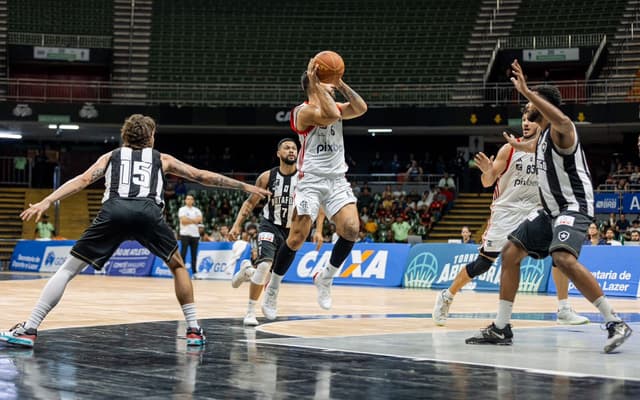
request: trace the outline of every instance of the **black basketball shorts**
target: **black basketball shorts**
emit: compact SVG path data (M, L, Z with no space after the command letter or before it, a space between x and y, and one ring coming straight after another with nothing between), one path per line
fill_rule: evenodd
M258 233L258 255L256 261L257 264L263 261L273 262L277 249L281 246L285 244L288 234L288 229L282 228L263 218L260 223Z

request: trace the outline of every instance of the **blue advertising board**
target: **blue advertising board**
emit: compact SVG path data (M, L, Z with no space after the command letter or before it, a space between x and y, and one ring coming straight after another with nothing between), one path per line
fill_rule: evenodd
M52 240L43 241L37 240L22 240L17 242L10 261L9 268L12 271L35 272L55 272L67 257L69 251L75 242L71 240L56 241Z
M234 272L239 269L240 262L245 259L251 259L251 249L247 242L236 241L238 242L199 242L197 261L197 271L204 279L213 279L230 280ZM156 257L151 270L151 275L157 277L172 277L171 271L161 258ZM234 260L232 248L243 244L244 248L239 259ZM187 263L188 269L191 275L190 263Z
M594 193L595 212L596 214L603 213L609 213L613 212L617 213L619 209L620 203L620 199L619 194L611 192L605 193Z
M405 244L356 243L347 258L334 278L334 284L341 284L392 287L397 287L401 285L403 273L405 268L410 246ZM316 251L314 243L305 243L297 253L291 266L285 275L283 281L288 282L302 282L311 283L313 276L327 265L329 261L333 244L323 244L320 251Z
M136 241L124 241L104 266L107 275L122 276L149 276L150 274L152 265L156 257L146 248Z
M640 297L640 270L638 267L638 261L640 258L640 247L636 246L583 246L579 260L589 271L596 278L606 296ZM557 291L553 280L549 280L548 292L553 293ZM570 281L569 288L569 294L581 294Z
M419 244L412 247L409 255L408 264L403 280L403 287L412 288L426 288L441 289L448 288L455 278L460 270L478 257L478 246L467 244ZM530 292L546 292L552 260L548 257L542 260L537 260L527 257L521 262L521 277L519 291ZM499 291L501 264L500 256L488 271L472 280L465 288L486 291Z
M622 212L625 214L640 214L640 192L635 192L631 193L624 193L622 203L623 207Z

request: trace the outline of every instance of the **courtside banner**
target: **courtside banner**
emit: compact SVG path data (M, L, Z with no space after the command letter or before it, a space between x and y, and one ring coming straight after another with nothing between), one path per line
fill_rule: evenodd
M474 244L419 244L412 247L409 256L408 263L403 281L403 287L412 288L428 288L441 289L448 288L460 270L478 257L478 245ZM546 292L552 260L548 257L542 260L537 260L527 257L521 262L521 277L519 291L526 292ZM500 256L488 271L472 280L464 289L474 289L482 291L499 291L501 264Z
M107 275L118 276L149 276L150 274L152 265L156 257L151 252L136 241L124 241L104 266Z
M640 192L634 192L632 193L624 193L622 203L623 209L622 213L640 214Z
M596 278L606 296L640 297L640 270L638 267L638 261L640 258L640 247L636 246L589 246L587 245L582 247L579 260L589 271ZM552 278L549 282L548 292L552 293L556 293L556 288ZM570 281L569 288L569 294L581 294Z
M620 204L619 199L619 195L616 193L594 193L595 213L608 213L613 212L617 213L619 209Z
M245 259L250 259L251 255L251 249L246 242L240 242L245 244L239 259L234 260L232 249L234 243L230 242L200 242L198 247L197 264L197 271L203 279L209 279L230 280L233 275L239 268L240 262ZM157 277L173 277L168 267L161 258L157 257L153 265L151 275ZM186 266L191 275L190 261ZM190 260L189 252L188 250L186 259Z
M75 241L67 240L60 241L50 240L45 241L33 240L22 240L17 242L13 252L9 267L10 271L43 272L55 272L64 261Z
M347 258L334 278L334 284L393 287L400 286L410 248L409 244L356 243L350 254ZM297 253L295 259L284 277L283 282L302 282L311 283L313 276L327 265L329 261L333 244L323 244L320 251L316 251L314 243L305 243Z

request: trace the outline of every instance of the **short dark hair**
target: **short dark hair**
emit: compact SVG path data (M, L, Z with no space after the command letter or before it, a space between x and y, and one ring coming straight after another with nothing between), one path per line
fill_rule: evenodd
M278 142L277 149L280 149L283 143L289 142L293 142L296 146L297 147L297 143L294 139L290 138L287 137L282 139Z
M534 88L534 91L538 93L542 97L550 103L556 107L560 107L562 101L562 97L560 92L558 88L552 85L539 85Z
M309 84L310 82L307 73L306 69L302 74L301 77L301 86L304 92L306 93L308 92Z

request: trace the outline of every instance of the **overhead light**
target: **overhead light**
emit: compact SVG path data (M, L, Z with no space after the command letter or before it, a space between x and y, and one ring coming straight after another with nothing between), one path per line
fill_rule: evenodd
M49 124L48 127L48 129L58 129L58 128L57 124Z
M368 129L368 133L372 136L376 136L376 134L388 134L392 133L392 129L390 128L370 128L372 129Z
M79 125L71 124L60 124L59 127L60 129L67 130L77 130L79 129Z
M0 139L13 139L17 140L22 139L22 135L18 133L4 132L0 132Z

